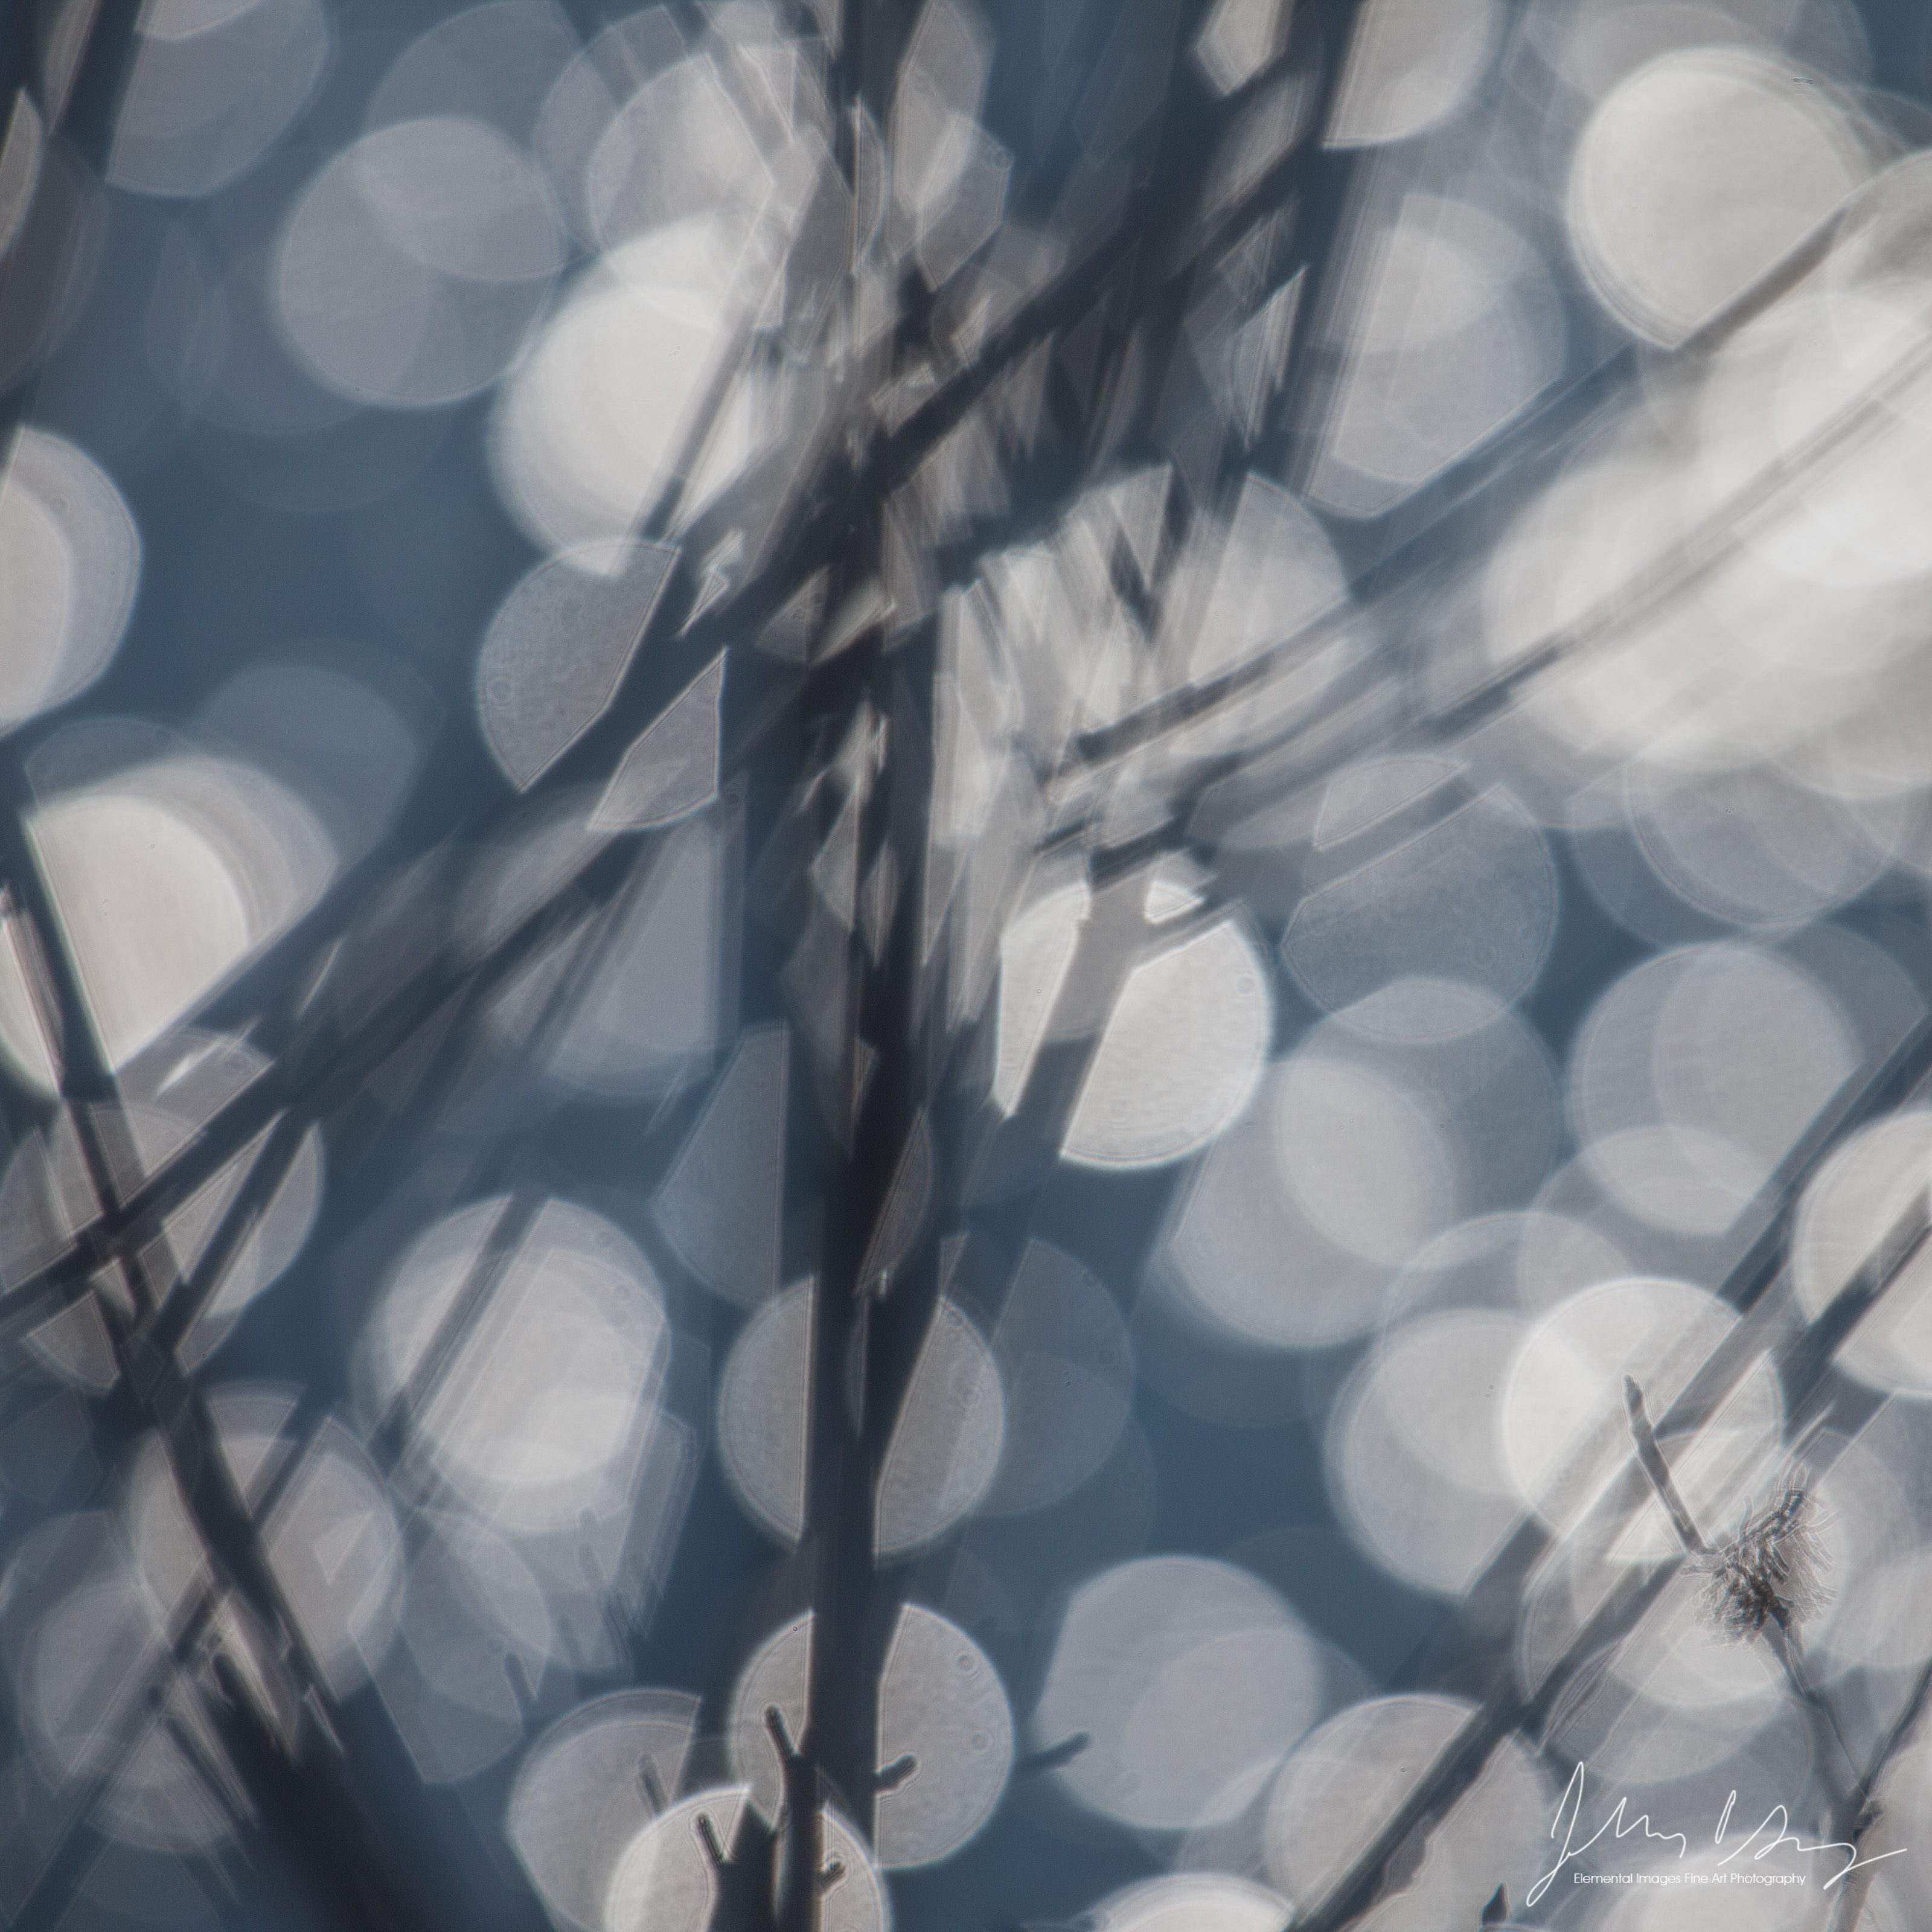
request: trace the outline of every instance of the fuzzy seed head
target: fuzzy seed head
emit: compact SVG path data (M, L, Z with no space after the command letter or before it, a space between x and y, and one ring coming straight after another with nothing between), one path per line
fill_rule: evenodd
M1702 1611L1724 1636L1744 1641L1760 1633L1768 1620L1790 1630L1829 1604L1832 1594L1820 1582L1824 1557L1816 1534L1816 1505L1802 1478L1795 1472L1787 1476L1775 1501L1755 1514L1748 1509L1736 1534L1699 1559L1696 1565L1708 1578L1701 1600Z

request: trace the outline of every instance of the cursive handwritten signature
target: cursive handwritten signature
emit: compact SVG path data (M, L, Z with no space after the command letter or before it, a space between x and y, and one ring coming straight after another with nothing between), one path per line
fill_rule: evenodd
M1684 1832L1657 1832L1646 1814L1633 1820L1626 1820L1627 1798L1620 1798L1604 1822L1580 1846L1573 1842L1583 1804L1586 1766L1578 1762L1559 1803L1549 1835L1553 1839L1562 1832L1562 1850L1556 1862L1528 1892L1526 1903L1534 1906L1566 1864L1580 1857L1611 1831L1618 1840L1641 1828L1647 1838L1657 1842L1676 1842L1680 1861L1688 1853L1689 1841ZM1717 1862L1725 1866L1756 1844L1775 1821L1777 1834L1752 1853L1754 1862L1785 1844L1803 1854L1840 1849L1850 1854L1844 1865L1826 1881L1821 1889L1829 1889L1853 1870L1902 1855L1906 1846L1861 1860L1856 1845L1846 1840L1807 1844L1789 1831L1789 1814L1785 1805L1774 1805L1750 1835ZM1714 1835L1713 1844L1723 1845L1738 1796L1734 1789L1727 1798Z

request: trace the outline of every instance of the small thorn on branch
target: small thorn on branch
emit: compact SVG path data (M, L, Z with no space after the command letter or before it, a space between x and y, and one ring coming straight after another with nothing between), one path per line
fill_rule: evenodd
M694 1820L694 1828L699 1840L707 1864L714 1870L722 1870L728 1862L725 1850L718 1836L715 1823L708 1814L700 1812Z
M1063 1768L1084 1751L1091 1742L1090 1733L1078 1730L1064 1739L1020 1760L1013 1767L1012 1776L1015 1780L1046 1774Z
M782 1710L776 1704L767 1706L763 1714L764 1726L782 1765L790 1765L796 1761L800 1755Z

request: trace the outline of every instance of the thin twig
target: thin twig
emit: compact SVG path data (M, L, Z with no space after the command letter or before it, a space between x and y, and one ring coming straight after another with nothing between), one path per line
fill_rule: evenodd
M1631 1376L1624 1377L1624 1394L1632 1433L1643 1469L1670 1518L1678 1538L1688 1554L1708 1555L1708 1550L1676 1487L1647 1415L1640 1388Z

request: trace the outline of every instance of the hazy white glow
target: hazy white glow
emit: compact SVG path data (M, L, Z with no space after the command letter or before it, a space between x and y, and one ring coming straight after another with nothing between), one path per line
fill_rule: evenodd
M670 9L655 6L632 14L599 32L549 86L536 121L534 147L574 227L588 242L598 238L586 199L590 160L610 124L644 79L676 64L688 52L684 35Z
M654 1219L680 1257L707 1288L742 1307L754 1307L776 1293L779 1281L789 1056L789 1034L782 1025L746 1029L652 1204Z
M266 1551L306 1644L338 1697L353 1690L381 1657L394 1631L403 1566L401 1538L378 1479L359 1444L339 1424L326 1424L279 1501L266 1528Z
M1430 1280L1454 1280L1463 1258L1498 1267L1495 1298L1503 1306L1538 1316L1576 1289L1628 1275L1631 1271L1621 1250L1600 1228L1552 1211L1491 1216L1456 1229L1420 1257L1414 1275L1404 1286L1427 1306ZM1471 1298L1487 1304L1490 1295Z
M1455 1176L1437 1126L1415 1096L1379 1070L1340 1058L1299 1055L1288 1063L1275 1088L1274 1139L1280 1174L1298 1209L1322 1237L1342 1250L1393 1270L1454 1219Z
M551 1912L578 1932L602 1932L604 1903L620 1859L653 1816L643 1774L646 1766L667 1799L677 1794L697 1723L699 1700L686 1694L662 1689L615 1692L580 1706L547 1731L525 1759L509 1800L505 1830L516 1855Z
M1030 1728L1036 1745L1049 1747L1083 1730L1093 1741L1056 1776L1084 1806L1132 1826L1169 1831L1234 1819L1256 1798L1280 1756L1315 1717L1322 1687L1318 1648L1285 1604L1253 1575L1228 1564L1190 1557L1163 1556L1118 1565L1082 1586L1069 1602Z
M118 1064L195 1004L250 952L253 936L240 886L220 853L192 824L142 798L112 794L63 802L41 816L38 843L57 896L67 907L64 922L80 962L96 1024L110 1063ZM112 932L99 929L110 919L122 928Z
M1216 0L1192 48L1195 59L1218 92L1225 95L1245 84L1282 50L1292 0Z
M1215 1873L1190 1873L1142 1881L1105 1899L1088 1914L1097 1932L1278 1932L1291 1921L1289 1901L1250 1880Z
M45 126L29 93L23 88L16 92L0 142L0 259L4 259L24 226L36 190L46 150Z
M805 1522L809 1424L807 1404L814 1289L808 1282L786 1289L753 1318L734 1342L720 1377L718 1415L718 1453L740 1501L760 1527L790 1544L802 1537Z
M709 56L687 59L647 80L608 122L590 157L583 178L584 199L593 231L608 250L674 223L734 206L742 215L756 214L772 189L772 178L758 144Z
M476 687L480 720L492 754L506 777L521 789L532 783L607 710L632 662L675 560L676 552L659 545L624 543L575 551L538 564L514 586L494 615L478 656Z
M124 1190L160 1166L188 1143L218 1110L259 1078L270 1064L265 1055L241 1041L186 1030L165 1036L122 1070L123 1120L139 1172L122 1180ZM321 1132L313 1126L304 1133L285 1177L258 1209L247 1236L237 1245L177 1352L184 1367L196 1368L221 1343L244 1308L290 1266L307 1238L320 1203L323 1179ZM178 1276L191 1276L202 1269L210 1244L266 1145L266 1128L166 1218L167 1261Z
M1365 849L1356 865L1300 899L1282 944L1288 969L1312 998L1331 1011L1348 1006L1395 979L1408 976L1460 982L1506 1003L1526 993L1540 971L1555 932L1558 910L1556 872L1543 835L1510 794L1496 788L1408 838L1382 840L1390 850ZM1348 772L1332 786L1318 824L1317 844L1337 847L1401 808L1403 788L1422 783L1426 772L1387 774L1393 789L1386 802L1375 796L1366 782L1381 767Z
M958 1308L942 1300L922 1346L880 1472L875 1533L881 1557L898 1556L934 1540L980 1502L996 1474L1004 1432L1004 1407L998 1367L986 1344ZM802 1534L806 1508L808 1391L814 1289L808 1282L790 1288L764 1307L738 1336L721 1376L718 1412L720 1455L742 1502L759 1526L786 1543L796 1542Z
M941 1302L918 1356L900 1420L887 1448L879 1477L875 1534L881 1556L901 1554L933 1541L982 1499L998 1469L1004 1435L1004 1394L997 1366L985 1343L964 1313L949 1303Z
M314 180L291 212L278 248L274 283L275 308L286 336L309 370L325 386L356 402L419 408L450 402L494 382L522 349L562 256L558 220L546 186L530 163L496 129L477 119L445 116L381 128L335 158Z
M1802 37L1816 52L1820 26L1827 40L1832 38L1828 22L1838 8L1796 8L1788 0L1574 0L1560 12L1544 16L1531 26L1532 37L1546 40L1546 57L1570 86L1594 103L1628 75L1658 56L1689 50L1734 46L1762 52L1779 41ZM1855 62L1848 58L1842 70L1850 72Z
M990 1817L1004 1791L1012 1756L1013 1726L998 1676L979 1646L948 1619L915 1604L904 1607L887 1654L879 1696L878 1762L884 1766L910 1753L918 1763L906 1781L878 1797L874 1853L882 1868L926 1864L949 1856L972 1838ZM767 1818L776 1815L780 1797L778 1770L763 1715L774 1704L784 1713L794 1738L804 1730L812 1630L810 1616L784 1627L755 1652L741 1674L732 1701L730 1738L735 1770L748 1780L753 1800Z
M718 1048L723 1019L720 958L728 899L728 832L712 820L700 819L679 830L651 859L656 862L628 902L614 908L595 970L587 974L550 1046L548 1066L552 1076L593 1094L622 1099L669 1092L704 1072ZM499 1016L513 1036L522 1023L512 1011Z
M446 115L472 116L496 128L515 142L526 142L532 132L544 98L578 50L563 11L546 0L488 0L446 16L416 40L386 74L370 104L367 119L370 128Z
M178 1682L163 1691L154 1724L145 1724L139 1700L159 1672L162 1657L149 1609L124 1561L106 1548L98 1551L76 1586L54 1596L14 1658L20 1732L38 1771L51 1784L73 1776L101 1779L99 1823L112 1837L158 1851L208 1850L232 1831L232 1813L208 1789L176 1737L184 1732L201 1752L218 1760L223 1753L202 1702ZM231 1616L218 1615L217 1626L224 1643L248 1670L246 1640ZM76 1527L86 1540L85 1523L68 1517L55 1534ZM140 1742L130 1750L126 1739L136 1728Z
M380 1480L358 1443L338 1424L325 1424L285 1484L264 1528L264 1551L305 1645L336 1696L353 1691L382 1656L395 1631L403 1571L402 1538ZM190 1607L190 1592L211 1586L201 1532L191 1521L160 1443L150 1438L139 1453L130 1496L130 1531L139 1573L158 1628L168 1629ZM283 1388L241 1384L218 1389L210 1397L220 1451L245 1502L256 1504L296 1448L281 1432L295 1405L292 1394Z
M1029 1242L991 1339L1006 1393L1006 1435L999 1472L982 1507L990 1514L1018 1514L1058 1502L1099 1470L1119 1441L1131 1412L1134 1382L1133 1352L1126 1322L1108 1290L1069 1256L1046 1243Z
M1928 1214L1928 1187L1932 1187L1932 1112L1913 1108L1868 1126L1834 1152L1806 1187L1792 1237L1790 1265L1792 1283L1806 1316L1816 1318L1883 1252L1900 1226L1915 1232ZM1833 1359L1852 1376L1879 1388L1921 1398L1932 1397L1932 1248L1922 1247L1892 1276L1880 1299L1838 1346Z
M52 1095L60 1089L62 1056L57 1001L38 935L24 915L11 910L0 914L0 1058L22 1082L36 1092Z
M42 1626L32 1675L28 1712L40 1738L63 1761L61 1769L104 1768L110 1745L106 1732L134 1691L154 1646L140 1598L123 1578L104 1580L74 1594L62 1607L64 1614Z
M1400 1086L1347 1062L1298 1055L1278 1066L1250 1115L1214 1150L1190 1196L1169 1250L1195 1297L1206 1310L1244 1335L1275 1344L1309 1345L1355 1332L1372 1320L1383 1290L1408 1250L1450 1218L1454 1179L1427 1117Z
M1447 119L1467 101L1486 69L1498 28L1499 10L1492 0L1370 0L1357 14L1348 56L1325 138L1329 146L1362 146L1406 139Z
M500 398L493 438L493 465L506 506L534 540L551 550L626 538L696 453L688 449L710 388L734 353L742 266L734 230L722 220L698 217L641 236L604 256L570 292ZM712 452L710 460L734 470L750 458L756 443L742 440L729 452Z
M1453 1697L1390 1696L1357 1705L1324 1724L1296 1750L1277 1778L1268 1802L1264 1840L1268 1876L1302 1911L1311 1911L1370 1844L1457 1736L1474 1707ZM1495 1747L1480 1774L1430 1833L1420 1862L1383 1902L1377 1918L1403 1931L1476 1924L1502 1873L1533 1873L1544 1852L1554 1797L1528 1747L1514 1736Z
M1856 681L1860 701L1856 709L1841 707L1844 715L1824 717L1809 741L1793 747L1784 762L1792 776L1826 797L1844 800L1853 809L1861 832L1882 850L1894 847L1898 814L1909 820L1921 794L1932 784L1932 738L1916 729L1932 688L1932 653L1907 650ZM1927 861L1908 832L1894 856L1923 872Z
M517 1548L475 1519L437 1511L419 1518L405 1582L400 1634L376 1672L376 1686L419 1773L430 1782L446 1782L466 1778L493 1763L524 1740L526 1715L516 1682L532 1686L541 1678L550 1655L562 1647L542 1586Z
M914 248L936 286L998 226L1010 158L982 130L978 121L994 50L986 22L969 0L928 0L922 9L894 90L888 130L892 158L891 231L894 246Z
M662 826L700 808L716 796L720 752L721 714L725 660L722 652L629 746L590 818L591 830L601 832L644 830Z
M1347 766L1330 782L1324 793L1312 834L1312 845L1320 853L1336 848L1380 825L1456 778L1464 768L1459 760L1437 754L1403 754L1365 760Z
M1687 1630L1688 1647L1673 1652L1664 1644L1646 1642L1647 1661L1662 1666L1656 1681L1660 1696L1618 1672L1603 1696L1563 1713L1553 1742L1560 1750L1587 1758L1591 1786L1600 1792L1606 1783L1632 1792L1634 1811L1664 1792L1703 1789L1707 1783L1742 1792L1732 1820L1748 1815L1737 1837L1754 1828L1783 1793L1803 1783L1812 1762L1802 1724L1791 1712L1788 1684L1762 1644L1748 1646L1743 1656L1711 1659L1720 1671L1756 1670L1756 1685L1720 1702L1672 1700L1668 1688L1708 1637ZM1664 1602L1670 1612L1688 1611L1694 1600L1694 1577L1682 1573L1664 1585ZM1664 1856L1676 1867L1674 1843Z
M708 1932L716 1900L716 1884L695 1828L700 1814L710 1818L721 1845L731 1846L740 1809L748 1799L747 1788L741 1785L703 1791L679 1802L644 1828L626 1848L610 1882L601 1919L601 1932ZM890 1932L890 1914L886 1892L859 1839L836 1812L828 1809L823 1815L824 1864L842 1866L842 1875L823 1895L820 1910L827 1932Z
M1825 91L1769 56L1737 48L1700 48L1661 56L1622 81L1600 105L1583 134L1572 165L1566 207L1572 242L1601 300L1635 334L1672 346L1744 290L1838 205L1869 170L1864 154Z
M451 1486L485 1515L515 1530L543 1531L608 1515L622 1504L650 1416L668 1334L656 1282L644 1258L614 1226L586 1209L554 1200L543 1205L510 1256L498 1260L484 1306L470 1311L451 1345L442 1342L443 1328L478 1277L506 1202L496 1200L465 1209L436 1224L406 1255L380 1304L366 1343L371 1391L382 1408L408 1388L413 1433Z
M1071 1160L1106 1166L1146 1166L1175 1160L1209 1143L1243 1111L1261 1073L1273 1024L1266 969L1252 941L1234 920L1228 919L1169 950L1153 952L1131 971L1093 1055L1062 1149Z
M1394 1276L1464 1215L1530 1198L1546 1170L1560 1126L1556 1082L1540 1041L1520 1020L1474 989L1442 981L1396 980L1316 1030L1290 1057L1275 1065L1247 1114L1212 1150L1180 1207L1163 1258L1198 1311L1246 1340L1273 1346L1322 1346L1360 1333L1376 1322Z
M354 184L386 236L424 267L451 277L487 283L544 278L557 267L561 250L547 193L514 149L484 122L445 116L400 124L368 136L353 151Z
M1770 767L1696 776L1634 770L1629 774L1638 835L1646 858L1673 892L1704 911L1739 925L1789 925L1820 916L1858 894L1880 874L1905 830L1905 812L1870 804L1858 811Z
M1885 1672L1912 1667L1932 1653L1932 1597L1928 1596L1929 1534L1921 1512L1925 1495L1920 1475L1928 1414L1922 1404L1890 1404L1851 1440L1827 1432L1814 1456L1829 1466L1816 1477L1815 1531L1823 1550L1833 1594L1804 1628L1808 1653L1816 1657L1821 1681L1840 1669L1859 1666Z
M1492 658L1504 664L1549 644L1567 654L1526 689L1526 716L1556 738L1558 759L1579 749L1610 760L1630 754L1673 767L1717 770L1780 756L1862 710L1875 695L1873 677L1918 644L1918 616L1911 585L1862 564L1853 579L1820 570L1820 526L1804 507L1816 472L1792 478L1766 509L1737 518L1715 488L1723 474L1685 460L1688 424L1673 440L1634 418L1543 494L1499 544L1485 573L1484 620ZM1859 470L1862 442L1828 466L1849 478ZM1695 534L1698 566L1684 578L1684 544ZM1729 379L1720 366L1708 394L1720 397Z
M1583 1289L1556 1306L1526 1335L1501 1390L1501 1437L1508 1468L1524 1501L1556 1531L1568 1531L1634 1462L1622 1382L1634 1377L1660 1430L1671 1406L1738 1324L1736 1315L1714 1295L1681 1282L1632 1278ZM1664 1438L1674 1476L1693 1517L1702 1524L1731 1521L1780 1438L1782 1406L1775 1374L1762 1358L1742 1377L1709 1421L1690 1439ZM1679 1548L1661 1504L1649 1495L1609 1553L1618 1562L1654 1562Z
M74 694L97 679L112 658L131 614L140 572L142 548L136 526L123 498L110 478L74 445L44 431L26 427L17 431L0 472L0 634L6 641L0 660L0 728L10 726Z
M1607 604L1658 565L1689 512L1674 471L1650 447L1633 442L1580 464L1541 493L1496 544L1485 569L1484 616L1491 658L1501 666L1524 658L1574 626L1590 622ZM1545 680L1530 698L1529 716L1571 747L1622 752L1645 741L1652 714L1668 704L1681 711L1686 680L1655 645L1643 651L1650 632L1641 627L1594 646L1576 668ZM1707 643L1696 662L1724 658Z
M106 178L116 187L157 195L200 196L223 186L250 168L281 135L303 107L322 74L332 40L328 18L319 0L146 0L138 24L133 61L117 110Z
M262 774L238 764L186 754L139 766L90 786L56 795L29 814L28 832L77 969L94 1029L109 1065L118 1067L206 1001L255 952L310 908L329 882L335 859L325 834L304 806Z
M1783 513L1746 528L1753 557L1782 575L1852 588L1922 575L1932 568L1932 543L1912 506L1932 482L1932 366L1926 357L1926 315L1932 284L1923 279L1858 287L1809 301L1789 298L1727 344L1705 387L1697 413L1700 470L1715 496L1727 495L1762 476L1782 474L1792 479ZM1827 435L1843 445L1822 460L1808 452ZM1865 420L1847 440L1837 427L1862 410Z
M1083 878L1043 897L1013 920L1000 940L998 1022L993 1091L1000 1106L1010 1114L1018 1105L1035 1056L1051 1036L1047 1030L1073 960L1091 896Z
M1464 1220L1427 1244L1406 1266L1391 1292L1385 1321L1391 1334L1422 1318L1475 1310L1516 1316L1530 1304L1526 1286L1521 1280L1524 1246L1543 1224L1581 1229L1577 1224L1532 1210L1501 1212ZM1612 1275L1628 1271L1619 1266L1606 1271Z
M1626 1209L1661 1227L1687 1233L1718 1234L1730 1226L1772 1177L1777 1166L1860 1064L1861 1052L1834 1002L1814 982L1774 954L1732 946L1687 949L1630 970L1599 1000L1581 1030L1572 1052L1570 1105L1579 1138L1593 1173Z
M1562 372L1560 315L1542 262L1515 230L1492 215L1454 200L1411 194L1392 224L1363 238L1359 286L1346 306L1346 366L1339 392L1328 406L1321 454L1308 485L1311 499L1346 516L1370 516L1388 508L1496 434Z
M1250 938L1230 919L1165 950L1152 949L1130 972L1091 1058L1063 1145L1068 1159L1102 1166L1138 1166L1172 1161L1209 1143L1243 1111L1260 1075L1273 1024L1266 969ZM1073 962L1090 896L1082 880L1043 898L1010 926L1000 945L1000 1003L993 1093L1004 1109L1016 1110L1040 1047L1051 1038L1053 1010Z
M1378 1348L1336 1406L1329 1430L1326 1464L1345 1514L1372 1556L1397 1574L1425 1588L1455 1594L1469 1587L1520 1518L1520 1505L1504 1460L1497 1424L1496 1394L1528 1324L1508 1314L1470 1311L1424 1316L1396 1330Z
M1163 644L1181 668L1197 683L1232 670L1266 648L1282 643L1346 601L1346 579L1326 531L1305 506L1264 476L1248 476L1224 538L1210 524L1184 562Z

